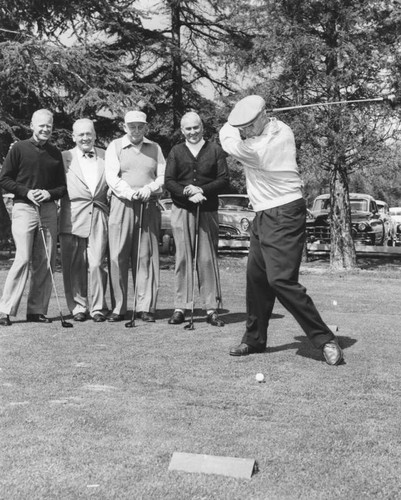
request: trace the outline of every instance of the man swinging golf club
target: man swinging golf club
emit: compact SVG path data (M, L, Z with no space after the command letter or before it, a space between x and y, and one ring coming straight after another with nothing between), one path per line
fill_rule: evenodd
M31 124L32 138L16 142L8 153L0 175L0 186L15 196L12 217L12 232L16 248L16 252L14 262L7 276L0 302L0 326L11 326L10 316L16 316L31 268L32 272L27 304L27 321L31 322L48 323L52 322L46 316L52 289L52 277L50 271L55 265L57 230L57 207L55 201L66 193L66 184L61 153L56 147L48 143L53 129L53 115L48 109L41 109L32 114Z
M224 324L217 311L221 301L220 280L217 261L218 227L218 195L227 189L229 180L225 154L218 144L203 139L203 125L198 113L188 112L181 119L181 130L185 138L185 142L174 146L168 155L166 168L165 187L171 194L173 202L171 217L172 230L176 246L175 276L176 280L175 310L168 322L175 325L185 322L185 313L188 308L192 311L191 324L193 324L194 293L196 270L197 270L200 294L206 314L207 323L221 328ZM199 258L194 263L194 254Z
M231 356L241 356L264 351L266 346L268 325L276 298L292 314L315 347L322 350L326 362L330 365L337 365L342 361L343 355L334 335L321 318L311 298L307 295L306 290L298 281L301 260L305 239L306 204L302 196L301 181L296 162L296 151L294 137L290 127L278 120L269 118L266 112L264 99L257 95L250 95L239 101L232 110L226 123L220 131L220 139L223 149L243 164L246 177L248 194L256 214L251 229L250 247L247 268L247 288L246 292L247 310L246 330L241 343L230 351Z

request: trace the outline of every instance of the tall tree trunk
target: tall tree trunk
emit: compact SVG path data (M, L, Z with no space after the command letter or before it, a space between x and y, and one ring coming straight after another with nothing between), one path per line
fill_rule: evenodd
M334 165L330 178L330 198L331 212L330 216L331 238L330 265L332 270L351 269L356 267L356 256L354 243L352 237L351 215L349 197L348 178L346 168L340 165Z
M331 239L330 266L332 270L351 269L356 267L356 257L355 248L352 236L351 214L349 200L349 189L348 176L345 156L343 152L341 137L341 109L333 110L328 144L332 158L332 169L330 173L330 203L331 207L330 218ZM330 13L326 26L326 42L332 49L326 60L326 73L329 79L328 95L335 100L340 100L341 96L337 81L339 64L338 59L338 40L337 19L339 14L335 8Z
M170 0L171 17L172 29L171 27L172 40L171 49L172 71L172 106L174 130L178 129L180 125L180 120L183 113L183 90L182 69L181 46L181 36L180 31L181 27L180 14L180 4L181 0Z

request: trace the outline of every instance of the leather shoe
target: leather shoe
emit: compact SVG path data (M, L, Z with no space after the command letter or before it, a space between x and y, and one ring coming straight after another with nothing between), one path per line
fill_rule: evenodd
M155 322L154 314L150 312L143 312L141 313L140 314L140 318L145 322Z
M109 322L119 322L124 320L124 315L113 313L107 318L108 323Z
M225 322L221 319L219 317L217 312L215 311L212 312L208 314L206 319L207 323L211 324L212 326L223 327L225 326Z
M45 315L41 314L27 314L26 316L27 322L44 323L52 323L52 320L46 317Z
M233 356L243 356L248 355L254 353L259 353L264 351L260 349L258 349L245 343L241 343L241 344L235 347L231 348L230 352L229 354Z
M340 364L343 359L343 354L342 350L338 344L337 338L325 343L322 349L325 360L328 365L334 366Z
M81 322L87 321L86 320L87 318L85 313L81 312L79 312L73 316L74 321Z
M9 315L6 315L0 318L0 326L10 326L12 324L9 318Z
M168 321L169 324L182 324L185 320L185 316L183 312L179 311L174 311L173 315L172 315Z
M104 322L106 320L105 316L99 313L96 313L92 318L94 322Z

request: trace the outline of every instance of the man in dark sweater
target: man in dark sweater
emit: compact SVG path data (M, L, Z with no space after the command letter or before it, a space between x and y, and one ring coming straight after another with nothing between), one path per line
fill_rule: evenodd
M225 324L216 311L222 300L217 257L218 233L218 195L226 190L229 182L228 171L225 154L218 144L203 140L203 124L198 114L189 111L181 120L181 130L186 140L172 148L167 160L165 179L165 187L171 194L173 202L171 217L172 230L176 246L176 255L175 272L176 282L175 311L169 320L169 324L182 324L185 320L185 311L190 308L192 301L193 257L195 250L195 226L197 206L199 210L198 257L197 268L200 296L207 315L207 322L212 325L221 327Z
M47 144L53 130L53 114L48 110L42 109L33 113L31 122L32 138L16 143L9 151L0 174L0 187L15 195L12 216L12 232L16 248L15 260L7 276L0 302L0 326L11 326L9 315L16 316L18 309L28 278L30 266L32 266L31 280L27 306L27 321L45 323L52 322L46 316L51 294L52 286L44 244L39 231L39 212L42 223L52 267L54 267L56 251L57 227L57 207L55 201L66 193L66 185L61 152L54 146Z

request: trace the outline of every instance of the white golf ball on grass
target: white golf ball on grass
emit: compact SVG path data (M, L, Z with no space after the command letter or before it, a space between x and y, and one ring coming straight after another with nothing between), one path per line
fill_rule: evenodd
M255 377L256 381L260 383L264 381L264 377L263 373L257 373Z

